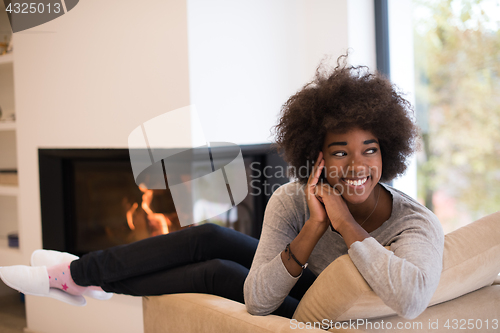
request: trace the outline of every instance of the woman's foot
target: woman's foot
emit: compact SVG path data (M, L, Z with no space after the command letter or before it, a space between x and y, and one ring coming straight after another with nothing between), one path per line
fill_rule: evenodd
M100 287L93 286L85 287L77 285L72 279L70 271L70 263L80 258L68 253L49 250L35 250L31 257L31 266L24 266L20 265L7 267L0 267L0 279L8 286L22 293L29 295L50 297L77 306L82 306L86 304L85 296L101 300L106 300L111 298L113 294L104 292Z
M66 283L67 289L80 295L80 288L85 288L81 295L100 300L107 300L111 298L113 294L105 292L99 286L82 287L75 284L70 275L69 264L73 261L79 259L79 257L69 253L50 250L45 250L41 249L33 252L31 258L31 266L46 266L53 275L50 280L51 287L55 288L64 289L62 279L66 281L68 276L71 279L70 284ZM73 284L76 286L73 289ZM61 266L56 269L60 264Z
M61 289L66 292L72 295L83 295L88 288L89 287L78 286L73 280L71 276L70 269L70 263L69 262L65 263L59 264L47 267L47 271L48 275L50 288L54 288Z

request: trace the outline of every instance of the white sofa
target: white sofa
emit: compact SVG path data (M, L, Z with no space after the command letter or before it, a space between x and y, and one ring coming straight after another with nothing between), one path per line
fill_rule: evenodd
M292 332L303 330L308 332L335 331L358 332L393 332L397 331L414 332L451 332L461 330L469 332L500 332L500 224L500 211L472 223L445 236L445 246L443 260L443 270L438 288L426 310L414 320L407 320L396 315L372 290L356 269L348 255L338 258L321 273L300 302L292 320L274 315L262 316L249 315L243 304L216 296L203 294L181 294L147 297L143 301L145 333L177 332Z

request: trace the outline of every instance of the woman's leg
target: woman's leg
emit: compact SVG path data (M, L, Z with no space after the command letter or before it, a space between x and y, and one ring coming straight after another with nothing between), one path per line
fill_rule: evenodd
M244 302L243 297L243 285L249 269L233 261L221 259L212 259L204 261L190 264L170 269L158 271L144 275L129 278L117 281L107 282L101 285L103 289L110 292L138 296L149 296L178 293L203 293L216 295L231 299L240 302Z
M244 282L250 269L231 260L213 259L184 266L118 281L104 284L102 288L108 292L121 293L130 295L145 296L181 293L202 293L216 295L239 302L244 304L243 288ZM300 300L316 277L307 269L303 274L285 300L273 314L291 318Z
M204 224L204 225L188 228L169 234L148 238L131 244L114 247L106 250L92 252L71 263L71 275L76 284L83 286L107 286L111 283L131 279L143 276L153 276L175 268L214 259L221 259L237 263L246 268L250 268L257 245L258 240L233 230L212 224Z
M140 296L190 292L214 294L243 303L243 285L251 265L258 241L253 238L232 230L207 224L202 226L190 228L174 233L147 239L142 241L101 251L92 252L71 263L71 272L65 272L80 286L102 286L104 290L113 292ZM282 305L272 313L291 318L301 297L314 280L314 275L306 270ZM33 282L26 282L28 286L21 285L17 288L18 280L12 288L17 289L32 286L31 284L41 283L43 279L51 279L50 275ZM58 255L72 256L64 253L45 251L43 255L48 256L45 261L52 260L51 256ZM36 269L39 274L47 274L48 269L40 273L41 266L33 267L23 266L22 268ZM20 277L20 272L11 270L6 273ZM48 293L39 296L62 297ZM85 304L83 297L77 295L82 301L78 305ZM64 270L68 269L67 264L62 263L57 265L65 266ZM25 269L27 274L35 273ZM65 275L64 271L60 274Z
M275 310L272 314L273 314L289 318L293 318L292 317L300 301L306 292L313 283L315 281L316 277L310 270L306 268L297 282L283 302L278 309Z
M300 301L306 292L309 288L314 282L316 278L316 276L307 268L306 268L297 282L290 292L289 295L294 298Z
M189 228L170 234L155 237L131 244L89 253L71 264L71 274L78 285L100 285L105 291L140 296L180 293L205 293L219 296L243 303L243 285L249 270L259 241L236 231L210 224L200 226ZM307 268L281 306L272 313L291 318L301 298L316 278Z

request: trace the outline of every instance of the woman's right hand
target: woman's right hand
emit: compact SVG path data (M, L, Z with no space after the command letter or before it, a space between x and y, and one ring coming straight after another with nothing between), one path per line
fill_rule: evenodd
M324 164L323 153L320 151L312 171L309 177L308 181L306 185L306 198L310 213L309 221L317 224L324 228L324 232L329 226L331 224L324 206L320 200L316 195L321 188L321 186L317 186Z
M322 152L320 152L314 166L304 190L307 202L309 208L310 216L299 233L290 244L290 252L292 252L300 263L306 263L318 241L323 236L330 224L330 221L323 205L317 197L318 191L322 186L317 186L321 172L324 166L324 162ZM290 259L290 253L287 251L281 251L281 257L282 261L288 272L295 277L299 276L302 271L301 265Z

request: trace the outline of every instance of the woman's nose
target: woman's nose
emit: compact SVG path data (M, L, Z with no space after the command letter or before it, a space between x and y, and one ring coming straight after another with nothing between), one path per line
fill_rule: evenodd
M366 176L367 169L368 167L363 156L357 155L356 153L351 159L348 168L348 175L352 177L362 177Z

